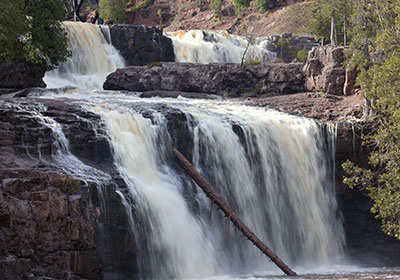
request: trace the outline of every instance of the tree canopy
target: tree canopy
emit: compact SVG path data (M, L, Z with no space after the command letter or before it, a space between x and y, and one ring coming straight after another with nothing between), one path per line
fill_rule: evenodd
M400 96L400 2L387 0L358 0L357 7L352 20L357 23L349 51L349 67L357 68L360 73L359 80L364 95L369 102L374 119L375 128L372 134L364 137L365 143L374 149L369 156L369 168L361 168L348 161L343 166L348 173L348 177L343 181L351 187L358 187L367 191L374 203L371 211L382 220L382 231L400 240Z
M56 67L60 62L65 61L70 54L67 45L67 39L65 31L60 24L64 17L62 0L16 0L10 1L0 0L0 62L5 62L9 63L23 61L42 65L48 69Z

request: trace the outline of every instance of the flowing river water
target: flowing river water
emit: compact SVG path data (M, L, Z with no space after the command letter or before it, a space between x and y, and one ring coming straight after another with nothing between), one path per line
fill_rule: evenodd
M319 124L311 120L292 116L274 111L244 106L238 102L218 100L163 99L159 98L141 99L129 92L110 92L99 90L106 74L123 65L123 60L109 42L108 31L89 24L66 23L66 28L69 35L73 57L57 69L46 74L45 81L50 87L74 86L78 88L32 92L30 96L68 100L87 111L100 117L101 125L105 127L113 154L115 166L128 187L129 193L118 192L122 197L128 214L133 208L136 215L129 215L132 233L135 237L139 275L143 279L393 279L400 279L400 270L381 268L363 268L352 264L357 261L346 258L345 234L334 191L334 171L335 126ZM172 146L178 142L185 150L189 159L252 230L300 275L294 278L285 276L249 242L216 210L210 216L210 202L205 195L177 166L171 156ZM107 175L86 166L69 152L68 141L56 121L47 116L42 121L53 130L59 145L58 161L65 171L81 178L107 180ZM180 134L172 133L171 128L177 125L183 127ZM93 57L92 44L101 49ZM179 53L183 45L176 44L175 51L184 59ZM175 33L169 36L195 36ZM170 117L177 112L180 119Z

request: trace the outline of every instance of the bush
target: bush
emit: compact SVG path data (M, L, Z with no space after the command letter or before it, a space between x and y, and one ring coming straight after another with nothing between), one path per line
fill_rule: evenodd
M125 20L126 16L125 12L126 4L125 0L101 0L99 3L99 15L107 22L111 21L114 23L123 23Z
M307 59L308 55L308 51L305 49L301 49L303 50L299 50L297 54L297 59L303 62L305 62Z
M147 67L151 69L151 68L156 67L162 67L162 63L158 61L154 62L153 62L147 65Z
M215 15L219 15L220 14L220 10L223 3L223 0L210 0L210 5Z
M253 66L261 64L261 61L259 60L252 60L247 62L246 61L245 66Z

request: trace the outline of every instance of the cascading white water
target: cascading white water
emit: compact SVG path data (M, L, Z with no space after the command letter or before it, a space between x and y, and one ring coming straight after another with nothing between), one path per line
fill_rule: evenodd
M225 31L213 31L192 30L186 31L167 32L166 35L170 37L173 41L175 56L177 62L207 63L222 62L241 63L242 57L248 44L248 39L240 36L230 34ZM262 62L267 62L276 58L276 54L266 49L268 42L266 39L258 38L249 46L243 61L258 60Z
M343 230L336 212L337 207L334 194L332 176L328 163L331 159L319 127L312 121L276 112L207 101L172 102L169 106L186 113L188 131L192 131L193 147L193 163L210 181L250 228L284 260L298 268L332 263L342 253L343 239ZM146 219L135 226L143 257L142 268L147 277L160 279L179 278L202 278L214 275L232 274L243 275L276 271L257 250L240 235L231 230L231 237L228 241L227 225L222 216L215 213L210 222L209 217L210 202L201 191L197 191L187 177L182 177L168 155L171 145L166 119L161 112L151 110L151 119L145 118L133 108L158 101L110 100L92 110L101 115L108 129L115 156L116 164L130 187L139 216Z
M123 58L119 54L117 50L111 44L110 39L109 28L105 26L101 28L99 26L88 23L72 22L64 22L63 26L67 33L68 41L68 47L72 53L72 57L65 62L60 64L57 69L50 71L45 74L44 80L48 88L54 88L66 86L72 86L82 88L92 88L101 89L107 75L119 68L124 66Z

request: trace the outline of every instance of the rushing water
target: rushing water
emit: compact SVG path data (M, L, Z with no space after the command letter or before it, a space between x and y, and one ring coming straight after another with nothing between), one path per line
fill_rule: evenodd
M109 30L107 26L100 28L99 26L87 23L73 22L64 22L63 26L67 32L69 41L68 46L72 53L72 57L65 62L60 64L58 68L46 73L44 80L48 88L54 88L68 86L73 86L81 88L101 88L107 75L119 68L124 66L124 62L122 58L111 44Z
M140 277L150 279L288 279L227 222L216 209L210 214L210 202L174 161L171 151L174 143L186 152L188 157L250 228L287 263L301 275L297 279L396 279L398 272L386 270L363 270L339 264L346 262L343 252L345 238L334 192L333 170L334 128L328 125L322 126L313 121L268 110L247 107L235 102L176 99L139 99L132 93L107 92L77 89L70 91L40 91L41 98L62 98L99 117L107 133L114 155L114 164L128 187L129 193L116 189L129 216L135 238ZM122 64L122 60L97 27L90 25L69 23L65 25L70 37L74 57L57 70L46 73L46 81L56 87L72 84L84 87L98 87L106 72ZM76 176L108 180L107 175L87 167L70 153L68 143L60 125L50 117L42 117L40 110L36 113L40 121L54 132L57 151L54 156L65 171ZM98 50L92 61L84 61L76 53L83 54L96 46ZM98 72L98 61L104 64ZM136 209L133 216L130 208ZM80 41L82 35L86 43Z
M244 61L258 60L263 62L267 62L272 60L277 57L275 53L267 50L268 40L261 38L247 38L230 34L225 31L213 31L192 30L188 31L167 32L166 35L170 37L173 42L176 60L179 62L205 63L220 62L224 62L241 63L244 54ZM251 44L247 44L250 39Z

